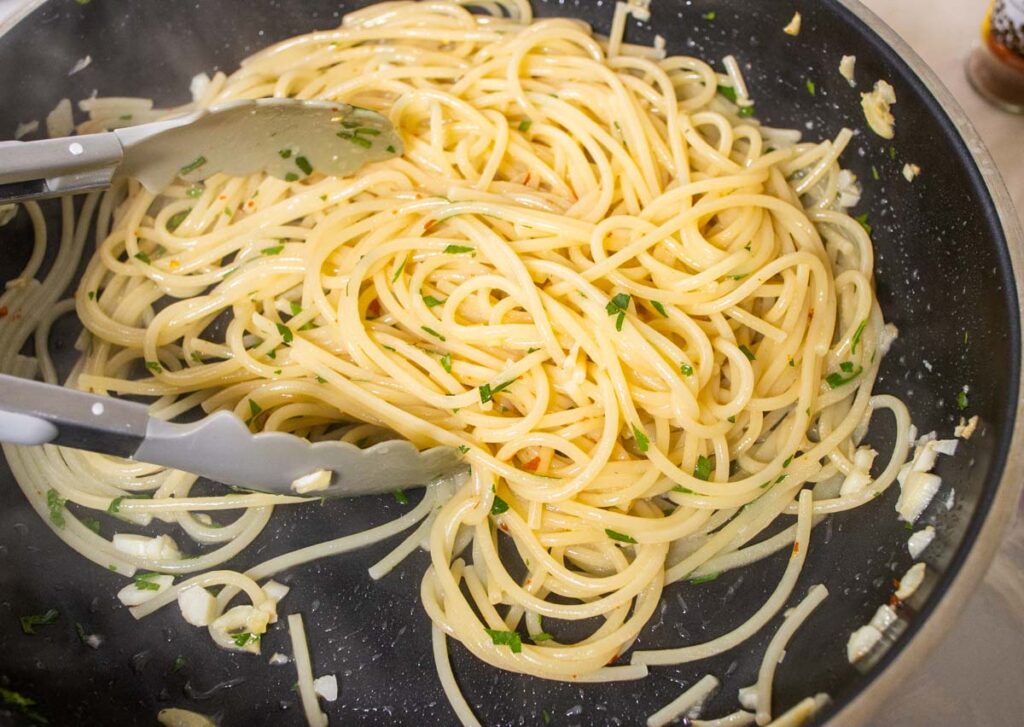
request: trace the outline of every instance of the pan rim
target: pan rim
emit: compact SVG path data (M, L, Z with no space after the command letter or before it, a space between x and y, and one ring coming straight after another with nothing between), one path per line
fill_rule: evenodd
M1024 230L1008 190L982 138L959 103L930 66L898 33L859 0L832 0L849 19L858 21L887 46L930 96L963 143L995 211L1008 254L1014 286L1005 293L1016 297L1017 332L1017 387L1015 403L1007 408L1011 428L998 481L988 499L980 499L965 537L917 620L872 670L858 680L848 694L825 710L817 723L833 727L864 727L911 675L919 671L919 665L942 642L987 571L1014 519L1024 491L1024 457L1024 409L1024 379L1021 375L1024 352L1019 327L1024 324L1024 303L1017 282L1024 273ZM17 10L0 23L0 39L49 0L24 0Z
M1008 189L980 135L963 109L935 72L899 34L859 0L837 0L837 4L862 23L896 54L941 109L967 151L993 205L1008 253L1014 286L1006 293L1016 298L1017 326L1011 333L1017 333L1017 388L1015 402L1008 410L1012 429L1003 455L1002 470L995 488L988 499L979 501L964 539L915 623L867 675L862 685L830 707L822 723L834 727L853 727L866 724L911 675L919 671L921 663L943 640L985 575L1015 517L1024 489L1024 462L1018 455L1024 454L1024 429L1020 426L1024 413L1024 379L1020 375L1024 354L1019 333L1024 317L1024 304L1017 283L1024 271L1024 232Z

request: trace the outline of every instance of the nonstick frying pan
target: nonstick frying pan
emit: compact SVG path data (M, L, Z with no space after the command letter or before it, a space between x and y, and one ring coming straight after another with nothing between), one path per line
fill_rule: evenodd
M939 535L924 555L930 575L905 613L906 631L873 667L857 670L846 661L846 638L892 594L892 582L910 566L906 531L893 512L897 491L817 527L794 601L813 583L825 581L833 594L797 633L775 678L776 713L821 690L835 701L816 717L817 723L863 724L921 663L984 571L1019 492L1020 313L1014 271L1020 269L1020 232L994 165L949 94L908 48L855 0L654 0L650 23L629 22L629 41L649 43L662 34L670 51L716 60L733 52L743 65L759 118L770 125L803 129L810 138L833 137L844 125L861 130L843 159L865 186L861 206L874 228L879 297L887 318L901 333L883 366L877 389L904 397L920 430L949 435L961 414L980 416L979 432L953 457L939 461L944 487L925 515ZM178 706L217 716L223 726L302 725L293 666L268 666L269 654L290 651L285 628L273 628L263 639L263 657L222 652L170 607L138 624L114 598L124 579L85 561L63 545L27 505L5 465L0 462L0 686L34 697L51 725L147 725L162 707ZM287 36L336 25L342 12L368 3L330 0L146 0L135 2L53 0L35 3L0 33L0 136L10 138L19 122L43 118L59 99L103 95L147 96L166 106L188 101L189 79L199 71L232 70L249 53ZM292 589L283 605L305 615L316 673L339 675L342 697L326 708L334 725L452 724L455 720L433 672L428 620L418 602L418 585L428 557L419 552L381 582L372 582L365 569L392 546L386 544L297 569L283 576ZM457 643L451 649L458 682L483 723L496 725L557 725L636 725L706 673L719 675L724 686L703 710L714 717L735 709L737 688L751 683L779 617L740 647L719 657L679 667L660 667L640 683L570 685L499 672L476 661ZM706 584L671 586L639 646L666 647L717 635L746 619L776 584L786 553ZM254 545L229 565L240 569L277 553L392 519L402 507L389 496L280 511ZM897 132L892 145L865 130L857 94L881 77L897 89ZM29 256L31 230L24 214L0 230L0 281L14 278ZM534 1L537 14L577 16L608 33L612 0ZM59 361L67 371L78 324L66 318L53 331ZM22 633L17 616L57 608L61 618L32 637ZM883 452L892 437L891 424L880 415L868 438ZM857 55L858 90L837 73L844 54ZM803 31L794 39L781 31L796 9L803 15ZM905 161L919 164L923 173L911 184L899 174ZM97 650L80 641L75 625L104 638ZM45 205L52 235L59 230L58 205ZM0 724L22 724L26 719L0 710ZM956 393L969 386L968 409L959 411ZM88 54L92 64L70 77L69 71Z

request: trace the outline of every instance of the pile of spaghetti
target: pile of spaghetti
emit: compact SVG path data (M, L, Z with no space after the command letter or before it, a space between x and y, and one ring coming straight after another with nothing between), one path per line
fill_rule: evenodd
M457 639L483 661L504 669L562 681L642 678L648 665L691 661L726 651L759 630L790 601L815 518L868 503L891 484L908 453L905 433L872 477L873 451L858 444L875 409L890 409L902 434L910 429L906 407L889 396L872 396L884 324L872 287L872 241L844 208L857 190L837 161L852 133L817 143L758 124L735 59L720 74L700 60L622 43L628 6L620 3L609 40L568 18L533 21L527 0L474 0L475 13L454 2L385 2L348 15L340 28L285 40L248 58L235 73L196 82L194 105L163 111L138 98L82 101L91 118L78 130L95 131L232 100L274 96L330 99L376 110L388 116L404 141L404 154L341 179L298 168L288 181L262 175L177 183L155 196L132 180L86 199L78 214L68 199L57 261L36 281L47 233L38 206L24 205L36 226L36 256L2 301L23 315L5 320L0 370L56 380L46 347L51 322L74 309L84 325L81 360L66 384L92 392L151 397L153 415L169 419L195 411L232 410L254 428L359 442L400 435L422 446L459 446L472 472L467 480L431 484L419 506L382 527L282 556L243 573L217 568L256 538L276 506L301 506L307 499L257 494L191 497L194 475L57 447L4 449L25 494L65 542L104 568L166 574L134 612L140 618L198 588L221 587L208 628L224 648L258 651L258 636L277 618L277 597L265 580L286 568L410 531L403 543L371 572L379 578L422 543L431 554L420 592L434 629L439 674L462 722L476 724L452 677L444 637ZM632 645L670 584L746 566L786 548L792 555L775 591L738 629L706 643L632 654L631 664L607 667ZM597 618L604 622L582 641L560 642L559 622ZM97 245L72 301L60 301L94 228ZM771 713L770 685L784 638L759 678L759 722ZM88 510L112 511L122 520L120 541L99 535ZM301 685L311 723L320 723L306 656ZM180 536L141 537L152 518L179 526ZM789 617L802 619L827 592L819 585ZM499 557L500 540L511 541L518 558ZM216 511L242 512L233 522L210 518ZM34 335L36 358L18 354ZM185 539L201 546L184 558Z

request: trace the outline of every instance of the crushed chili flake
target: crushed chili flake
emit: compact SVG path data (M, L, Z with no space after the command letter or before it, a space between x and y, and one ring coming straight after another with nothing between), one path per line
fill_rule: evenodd
M799 552L799 542L794 542L792 553L795 557Z
M367 306L367 313L375 317L379 317L381 314L381 305L379 299L375 299Z
M541 460L539 456L537 456L532 459L523 465L523 469L531 471L536 471L540 464Z
M7 306L3 306L1 307L0 308L0 318L6 317L8 314L8 310Z

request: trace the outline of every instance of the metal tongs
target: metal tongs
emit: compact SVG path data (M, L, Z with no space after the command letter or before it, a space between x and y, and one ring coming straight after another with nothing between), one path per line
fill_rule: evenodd
M253 434L237 416L223 410L191 424L173 423L150 417L146 405L0 374L0 441L25 445L54 444L122 457L190 472L228 485L277 494L297 494L294 484L323 472L329 473L324 487L307 492L316 496L350 496L390 492L403 487L422 484L464 466L457 450L446 446L419 451L409 440L391 440L363 449L349 443L333 441L313 442L289 434L276 432Z
M108 187L117 175L133 176L154 194L164 189L177 177L194 182L218 173L241 175L262 171L287 181L297 181L317 171L343 177L370 163L402 153L402 141L388 120L376 112L339 103L282 99L232 101L175 118L104 133L26 142L0 142L0 202L56 196ZM128 458L194 473L230 485L278 494L308 493L318 496L349 496L384 492L426 482L461 467L461 458L454 448L438 447L420 452L410 441L385 441L365 449L343 442L311 442L286 433L253 434L235 415L223 411L191 424L172 423L149 417L147 406L0 374L0 441L28 445L50 443Z

